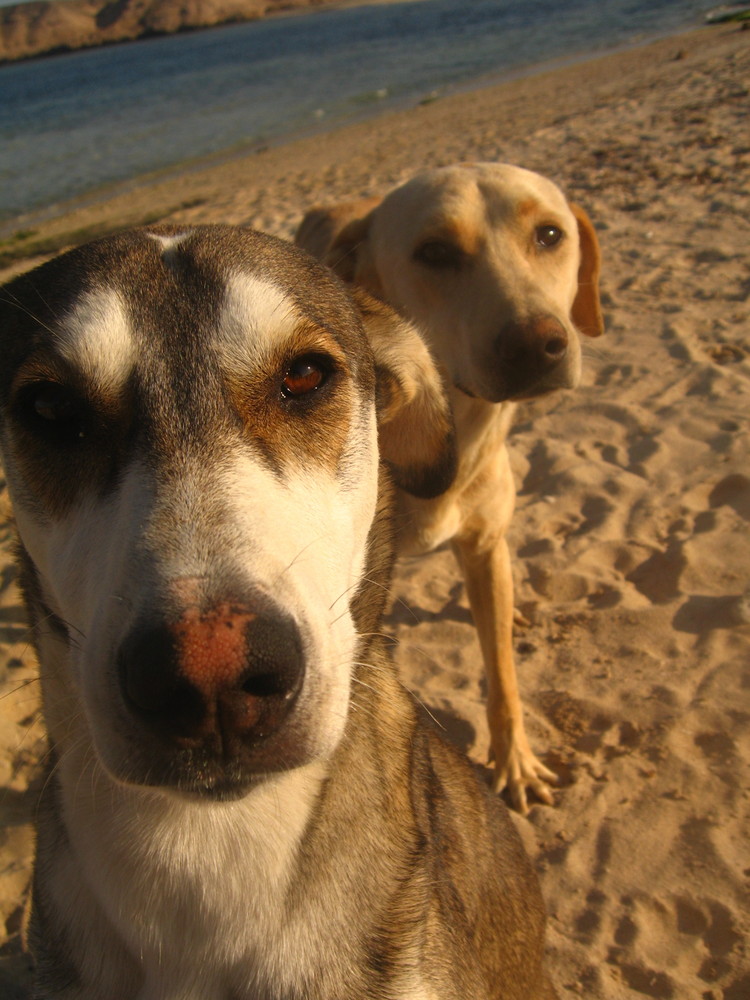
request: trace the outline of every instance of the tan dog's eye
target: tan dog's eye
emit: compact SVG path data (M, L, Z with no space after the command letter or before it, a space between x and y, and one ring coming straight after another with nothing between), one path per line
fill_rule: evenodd
M461 266L464 255L460 248L454 244L441 240L429 240L417 247L413 255L414 259L419 262L435 268L457 268Z
M313 355L306 355L293 360L288 367L283 378L282 395L286 398L294 398L306 395L320 388L326 380L329 370L323 358Z
M558 244L562 238L563 234L561 229L553 225L545 225L537 227L535 235L537 244L542 247L549 248Z

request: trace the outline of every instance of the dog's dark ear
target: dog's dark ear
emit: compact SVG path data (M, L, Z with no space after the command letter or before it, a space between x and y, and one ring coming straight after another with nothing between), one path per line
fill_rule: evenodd
M369 198L331 206L315 207L307 212L295 235L295 242L329 266L342 280L365 287L374 295L382 298L380 284L372 261L368 238L372 214L381 202L381 198Z
M453 419L443 380L424 342L413 326L384 304L359 289L354 289L353 293L375 356L379 442L381 456L389 467L395 484L416 497L431 498L444 492L455 479L457 459Z
M599 294L599 280L601 261L601 254L599 244L593 224L584 209L577 204L568 203L576 219L578 227L580 247L580 260L578 276L578 288L571 312L571 317L576 327L585 335L595 337L604 333L604 327Z
M339 229L323 259L326 264L343 280L367 288L373 295L379 295L381 290L372 261L368 238L372 216L371 212L363 215L350 216L349 221Z
M325 257L342 225L338 220L337 206L315 206L306 212L294 236L294 243L322 261Z

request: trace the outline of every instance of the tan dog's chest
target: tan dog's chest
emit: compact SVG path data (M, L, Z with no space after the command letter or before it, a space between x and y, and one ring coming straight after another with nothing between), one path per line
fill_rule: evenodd
M457 447L459 458L457 474L452 487L440 496L426 500L412 496L402 490L397 491L396 510L397 542L399 554L407 556L426 554L455 539L472 539L479 550L488 550L506 529L512 516L515 500L513 476L505 443L515 411L514 403L492 405L480 400L472 400L455 388L449 391L456 420Z

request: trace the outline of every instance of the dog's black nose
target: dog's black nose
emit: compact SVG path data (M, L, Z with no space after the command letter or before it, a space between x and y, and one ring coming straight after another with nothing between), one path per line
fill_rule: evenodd
M568 335L562 323L556 317L549 315L541 315L524 322L509 322L503 326L495 342L495 350L498 360L508 371L509 379L523 382L532 381L543 376L565 359L568 349Z
M193 607L175 621L142 624L134 629L122 644L118 658L119 681L128 710L158 736L190 748L199 746L227 757L235 756L240 747L256 744L277 732L295 702L304 674L304 658L299 630L291 618L277 609L258 611L241 604L223 603L203 612Z

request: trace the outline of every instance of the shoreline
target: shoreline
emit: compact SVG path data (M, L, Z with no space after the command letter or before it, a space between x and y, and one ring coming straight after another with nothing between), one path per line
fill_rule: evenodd
M581 53L478 78L429 93L418 100L405 99L402 105L378 111L363 111L360 117L330 128L313 126L303 131L254 144L233 147L95 189L64 202L54 203L29 211L0 222L0 282L4 273L28 257L47 256L50 239L55 250L72 244L66 241L66 231L74 238L92 231L96 236L125 225L149 224L168 217L200 199L209 198L214 183L221 183L222 173L233 174L244 164L251 176L264 157L288 157L295 160L298 147L304 156L311 144L323 141L346 142L349 133L360 129L382 130L392 118L396 124L404 117L432 106L443 105L473 95L499 101L500 106L514 102L513 87L536 90L535 82L556 75L585 73L606 90L628 90L628 62L638 69L649 50L658 59L666 47L684 42L691 51L699 47L701 41L726 26L713 25L654 36L646 40L626 44L592 55ZM623 78L611 87L606 86L610 60L624 60ZM181 183L189 193L176 201L167 197L166 189ZM342 0L342 6L367 6L359 0ZM277 12L273 17L294 16L305 11ZM409 0L375 0L379 3L394 4ZM510 122L509 138L517 131ZM135 210L126 211L129 200Z
M253 157L269 149L291 145L300 140L311 139L338 132L352 125L371 122L387 114L409 111L419 106L470 92L511 85L518 81L599 60L606 59L662 41L672 40L704 30L705 27L690 26L674 32L661 32L593 52L584 51L512 69L493 71L464 82L450 83L426 93L418 98L406 97L380 110L375 102L370 110L362 109L360 114L340 122L312 124L292 132L260 140L240 143L215 152L183 160L161 168L118 181L110 182L60 202L52 202L0 220L0 261L4 244L12 240L19 231L33 229L92 205L122 197L136 189L178 179L184 175L206 171L238 159ZM337 3L333 0L318 11L321 15L330 10L420 2L425 0L341 0ZM293 10L273 12L264 19L300 16L310 14L310 8L298 8Z

